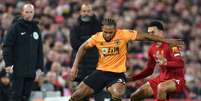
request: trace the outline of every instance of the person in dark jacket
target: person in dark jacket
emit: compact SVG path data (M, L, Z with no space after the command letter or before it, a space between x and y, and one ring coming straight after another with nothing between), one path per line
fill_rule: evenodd
M73 49L71 57L71 67L73 63L77 52L81 44L83 43L89 38L97 32L101 31L101 24L99 20L97 18L93 12L92 7L92 5L88 4L82 4L81 7L80 12L80 16L79 16L77 24L73 27L70 34L70 38L72 49ZM81 62L78 67L79 69L79 71L76 79L74 80L77 81L79 83L88 75L92 73L96 68L96 65L98 61L98 52L96 48L91 48L93 49L89 49L86 54L83 58ZM109 95L103 91L98 94L96 94L94 98L95 98L96 101L103 101L105 96L106 97ZM87 99L88 98L84 99L86 101Z
M31 87L35 78L37 69L41 69L42 71L43 63L43 57L42 42L40 32L36 22L33 20L34 12L34 6L31 4L25 4L22 9L22 16L14 20L5 38L3 46L3 56L5 61L6 67L6 71L10 73L13 73L12 84L13 82L13 99L16 101L28 101L30 94L32 88Z
M75 56L81 44L87 40L90 37L97 32L101 30L101 26L100 23L94 14L93 15L92 6L89 4L83 4L81 7L80 13L80 17L78 18L78 22L72 29L70 35L70 39L71 45L73 49L72 53L71 64L74 62ZM79 70L78 76L75 81L80 82L89 74L93 71L95 70L98 59L98 53L96 49L97 48L92 48L94 49L90 49L86 54L86 55L81 63L80 62L79 68L80 72Z
M4 68L1 72L0 70L0 101L12 101L11 96L11 86L10 77L8 73L7 74Z

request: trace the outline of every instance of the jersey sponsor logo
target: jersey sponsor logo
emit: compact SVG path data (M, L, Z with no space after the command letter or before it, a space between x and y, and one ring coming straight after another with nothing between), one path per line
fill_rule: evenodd
M110 56L114 55L119 54L119 47L110 47L106 48L102 48L101 51L102 49L102 54L105 56Z
M22 32L20 33L22 36L26 34L26 32Z
M120 44L120 40L115 40L115 46L117 46L117 48Z
M105 56L108 52L108 48L102 48L102 52Z
M153 54L153 56L155 59L156 63L159 63L160 59L159 57L161 56L165 57L164 54L164 50L157 50L155 54Z
M180 84L180 80L175 80L176 84L179 85Z
M163 57L164 55L164 50L161 50L160 53Z
M37 32L33 32L33 37L36 41L37 40L39 39L39 36Z

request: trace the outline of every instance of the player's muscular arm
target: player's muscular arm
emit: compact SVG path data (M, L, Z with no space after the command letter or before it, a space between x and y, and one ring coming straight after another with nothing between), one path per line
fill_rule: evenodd
M172 56L172 59L167 61L165 64L162 64L169 68L182 68L184 66L184 62L181 56L176 56L178 57Z
M152 41L163 42L167 42L168 43L165 39L165 38L155 35L145 34L139 31L138 32L136 38L136 40L143 41Z
M175 40L170 39L166 39L162 37L155 35L146 34L139 31L138 32L136 36L136 40L141 41L148 41L163 42L168 43L170 47L175 47L176 46L183 47L184 43L182 40L178 39L173 39Z
M184 64L183 60L177 59L179 60L171 61L167 61L167 62L166 66L170 68L180 68L181 66L181 69L184 65Z
M166 59L165 60L167 61L163 64L161 65L164 65L169 68L182 68L184 66L184 62L180 53L180 51L178 47L174 47L171 49L175 49L171 51L169 48L169 54L166 55L170 55L171 59L168 60L162 56L159 57L161 57L160 60Z
M77 77L78 70L78 66L82 58L85 54L88 48L89 48L93 47L89 45L88 41L87 41L81 45L76 55L76 58L75 58L73 66L71 70L70 77L72 81L76 79L75 78Z
M148 60L148 61L147 65L143 71L136 75L133 75L132 78L134 81L137 80L139 80L151 75L152 74L154 70L155 64L156 63L152 62L154 60Z
M146 66L144 70L138 74L136 75L134 75L132 76L133 80L137 80L142 79L152 74L154 70L154 68L156 64L156 63L153 57L152 58L151 47L148 51L148 61Z
M85 42L80 46L76 55L75 61L74 62L73 67L78 67L78 66L80 62L80 61L85 54L88 48L92 48L91 47L88 42L87 40L86 42Z

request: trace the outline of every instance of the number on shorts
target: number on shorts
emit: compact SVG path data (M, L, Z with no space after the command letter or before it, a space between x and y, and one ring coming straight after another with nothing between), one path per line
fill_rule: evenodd
M180 81L181 80L175 80L177 82L175 83L179 85Z

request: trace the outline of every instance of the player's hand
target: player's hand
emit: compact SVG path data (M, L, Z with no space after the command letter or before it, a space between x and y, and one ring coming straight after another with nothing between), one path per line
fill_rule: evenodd
M158 50L156 53L157 62L159 65L163 65L167 64L167 59L163 56L165 55L161 54Z
M36 76L34 81L38 81L40 76L44 75L45 73L40 69L39 68L36 72Z
M70 77L71 81L75 80L75 79L77 76L78 71L77 67L72 67L70 73Z
M13 66L9 66L5 68L6 72L9 73L13 73Z
M167 64L167 60L163 55L159 54L158 53L158 57L157 55L159 65L166 65Z

